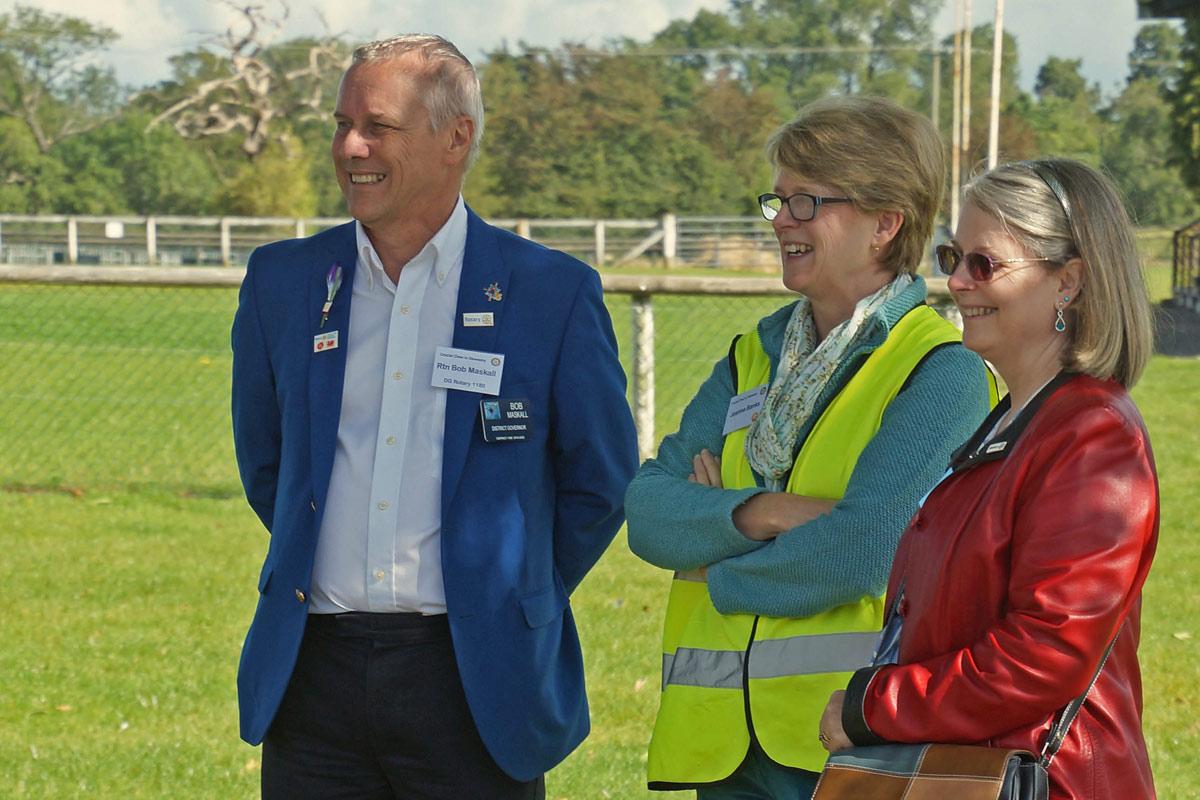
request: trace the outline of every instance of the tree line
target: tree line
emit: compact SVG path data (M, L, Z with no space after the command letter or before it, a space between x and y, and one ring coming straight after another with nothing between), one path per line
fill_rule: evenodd
M755 195L771 184L762 149L767 135L804 103L833 92L878 94L930 115L936 106L940 131L951 129L950 39L936 41L932 23L944 0L731 0L728 9L674 21L645 41L617 39L598 49L566 43L555 49L500 45L478 62L488 117L481 158L468 177L465 194L479 213L508 217L647 217L662 213L753 214ZM288 7L236 6L239 23L170 58L171 77L147 87L122 87L112 70L95 65L118 35L88 20L20 5L0 16L0 212L19 213L341 216L345 211L328 163L335 89L353 46L338 35L277 40ZM1106 96L1081 74L1081 61L1051 57L1039 68L1032 94L1017 84L1018 41L1005 33L1001 79L1000 152L1004 160L1050 154L1075 157L1107 170L1121 187L1138 222L1147 225L1177 225L1197 217L1200 192L1200 19L1199 13L1180 25L1143 24L1128 58L1129 75L1116 96ZM992 28L985 24L973 29L971 142L962 162L970 168L986 156Z

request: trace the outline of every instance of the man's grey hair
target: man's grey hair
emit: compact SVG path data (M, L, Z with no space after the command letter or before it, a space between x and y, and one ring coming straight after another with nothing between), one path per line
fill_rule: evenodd
M484 130L484 110L479 79L474 67L455 45L440 36L428 34L407 34L364 44L353 51L352 64L384 61L410 55L420 58L427 71L419 78L423 83L422 98L429 116L432 129L436 131L459 116L467 116L474 121L474 130L467 161L468 170L477 158Z

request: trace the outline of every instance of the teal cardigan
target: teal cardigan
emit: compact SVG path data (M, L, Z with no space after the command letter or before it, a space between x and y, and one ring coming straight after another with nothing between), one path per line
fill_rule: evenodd
M799 618L884 592L898 540L921 499L943 473L951 453L977 428L989 409L987 370L981 359L958 343L937 348L924 360L886 410L879 430L859 456L845 494L832 511L762 544L745 538L732 524L732 511L751 497L766 490L758 476L759 487L733 490L717 489L688 482L693 456L704 448L719 456L723 443L722 431L729 400L735 393L728 360L722 357L683 413L679 430L663 439L656 458L646 460L631 483L625 497L629 547L643 560L669 570L687 570L706 565L709 593L718 611ZM798 435L801 445L820 414L904 314L925 301L925 282L919 278L873 316L859 345L847 353L819 399L816 411ZM770 362L771 382L775 376L784 333L794 302L759 320L758 332Z

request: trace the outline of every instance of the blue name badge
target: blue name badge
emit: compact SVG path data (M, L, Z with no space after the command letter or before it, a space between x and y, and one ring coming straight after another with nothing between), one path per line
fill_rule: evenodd
M480 401L483 440L487 442L517 442L527 440L532 429L532 423L529 400L523 399L509 399L495 398Z

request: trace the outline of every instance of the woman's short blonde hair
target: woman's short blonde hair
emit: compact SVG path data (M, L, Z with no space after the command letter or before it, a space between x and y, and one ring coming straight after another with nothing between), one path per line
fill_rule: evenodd
M869 213L898 210L903 216L902 227L882 255L882 263L895 273L916 271L931 237L935 216L942 205L946 175L943 144L930 120L881 97L835 96L816 101L802 108L796 117L774 133L767 143L767 157L775 170L786 170L804 178L827 185L851 198L860 210Z
M1153 350L1152 312L1136 246L1135 233L1117 189L1107 177L1085 164L1071 159L1050 158L1004 164L971 180L964 189L964 200L1001 222L1010 234L1029 250L1048 260L1043 267L1055 271L1076 256L1083 262L1082 286L1065 311L1069 344L1064 367L1104 379L1113 379L1130 388L1136 383Z

